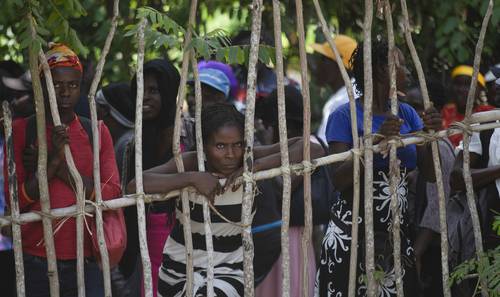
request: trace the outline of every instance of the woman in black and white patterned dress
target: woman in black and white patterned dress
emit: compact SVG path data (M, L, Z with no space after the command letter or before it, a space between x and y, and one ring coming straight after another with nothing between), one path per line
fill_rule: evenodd
M322 252L317 276L315 296L348 296L348 287L352 218L352 188L353 182L352 159L333 165L333 181L340 194L340 198L332 208L331 217L322 245ZM373 78L373 132L387 137L406 134L426 129L439 130L441 125L440 114L433 108L425 111L421 118L410 105L399 103L398 117L389 114L390 110L387 43L374 40L372 48ZM378 292L377 296L386 297L396 296L395 272L393 262L392 215L390 207L389 170L389 160L378 154L374 154L373 175L373 190L375 250ZM412 244L408 232L407 173L417 167L431 180L433 179L432 161L430 145L419 146L411 145L398 149L397 153L401 171L400 181L397 188L399 209L401 210L401 254L405 296L412 296L416 295L415 260ZM331 153L340 153L352 148L351 118L349 104L344 104L329 116L326 134ZM363 198L361 196L356 292L356 296L366 296L365 252ZM363 47L361 43L354 53L351 61L358 92L363 93ZM404 92L407 71L403 55L398 48L396 66L398 91ZM360 137L364 136L363 125L363 96L356 100L357 129ZM360 192L363 197L363 185Z
M193 152L183 153L184 164L186 172L178 173L173 160L144 172L144 188L146 193L164 193L187 187L193 187L200 194L208 198L214 206L230 223L211 211L211 230L213 234L214 286L215 295L219 297L227 296L232 297L243 296L243 250L240 225L242 209L243 186L235 188L232 183L235 177L241 174L244 151L244 118L232 105L220 103L204 107L202 115L202 130L207 172L199 172L197 168L196 154ZM255 285L264 278L280 255L280 223L281 217L276 188L269 181L257 182L258 189L253 207L254 213L252 228L264 230L253 234L255 249L254 265ZM164 247L162 265L159 272L158 296L169 297L185 296L186 282L186 256L184 240L182 207L177 205L177 222ZM193 245L194 287L194 296L206 296L207 257L203 219L202 199L190 194L190 219ZM257 171L281 166L279 145L256 147L254 151L254 170ZM299 162L302 158L302 140L297 138L289 140L290 158L291 162ZM129 186L130 191L134 190L133 181Z

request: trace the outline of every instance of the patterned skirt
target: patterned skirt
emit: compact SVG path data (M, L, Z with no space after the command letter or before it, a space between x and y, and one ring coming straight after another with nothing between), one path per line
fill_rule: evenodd
M322 253L316 278L315 291L315 296L332 296L339 297L348 295L349 269L352 220L352 192L342 192L340 198L332 208L331 218L322 243ZM395 273L393 261L392 214L390 207L390 199L389 176L387 170L374 171L374 179L373 188L375 251L375 276L378 287L378 297L389 297L396 296L396 288ZM408 203L407 198L408 190L406 169L402 167L400 182L398 186L398 201L401 212L401 256L405 296L416 296L416 279L415 256L408 232ZM356 296L366 296L365 248L364 231L363 196L360 202L360 207L356 290Z

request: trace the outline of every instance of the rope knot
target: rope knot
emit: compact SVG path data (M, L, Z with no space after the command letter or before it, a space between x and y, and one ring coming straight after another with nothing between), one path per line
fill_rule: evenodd
M470 136L473 134L473 131L470 124L464 121L462 122L455 122L450 125L450 128L458 129L461 130L463 134Z
M289 165L284 165L280 167L281 171L283 175L290 175L291 173L291 171Z

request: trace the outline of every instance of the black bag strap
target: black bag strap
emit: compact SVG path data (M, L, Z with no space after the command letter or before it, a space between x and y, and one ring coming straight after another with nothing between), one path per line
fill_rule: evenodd
M325 154L328 154L329 152L328 145L316 134L318 133L313 133L312 136L316 138L316 139L319 143L323 149Z
M494 129L489 129L491 130L485 130L480 132L480 139L482 148L481 165L482 168L486 168L488 166L489 158L489 149L491 137L493 134Z
M35 144L37 132L36 129L36 122L35 115L32 115L27 118L27 123L25 133L25 147L29 147L34 144Z
M27 123L25 133L25 147L28 147L35 144L37 137L36 121L35 114L27 118ZM79 119L81 124L88 136L92 148L93 146L92 127L90 119L89 119L85 117L79 116Z

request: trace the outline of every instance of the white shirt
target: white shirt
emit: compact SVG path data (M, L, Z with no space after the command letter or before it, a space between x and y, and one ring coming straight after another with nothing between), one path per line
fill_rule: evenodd
M322 111L322 120L317 132L318 137L326 144L328 144L326 137L326 128L328 121L329 116L339 107L344 104L349 102L349 99L347 89L344 85L338 91L331 96L325 104ZM356 99L360 96L356 91L354 78L350 78L354 88L354 98Z
M500 128L496 128L493 133L490 139L489 148L489 156L488 167L500 165ZM481 141L479 133L475 132L471 137L469 148L470 151L482 156L482 148ZM500 194L500 179L496 179L495 183L496 183L497 190ZM463 142L461 142L458 148L459 150L463 150Z

